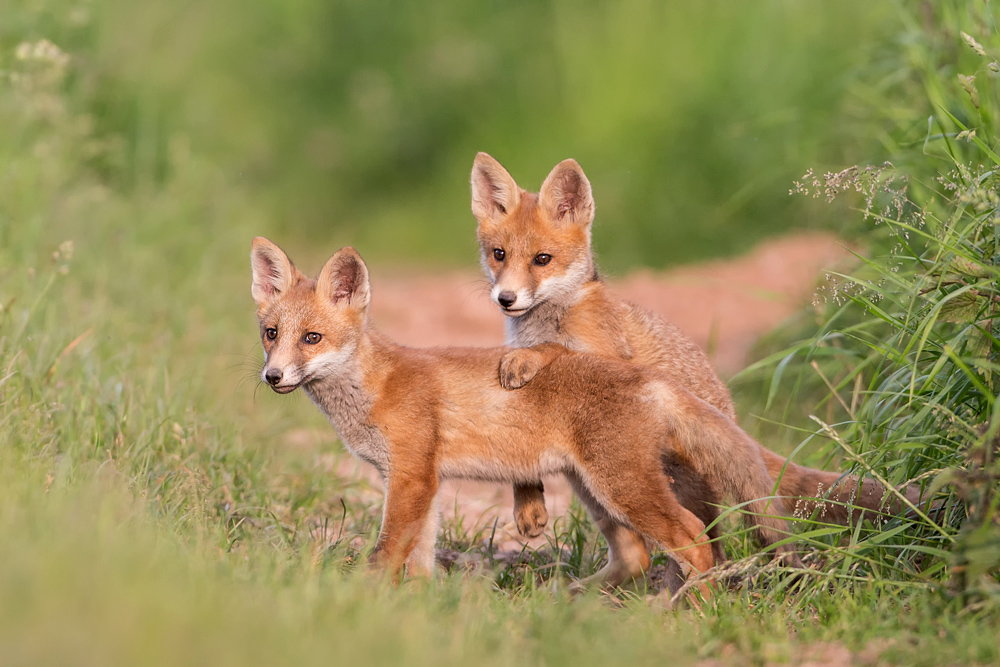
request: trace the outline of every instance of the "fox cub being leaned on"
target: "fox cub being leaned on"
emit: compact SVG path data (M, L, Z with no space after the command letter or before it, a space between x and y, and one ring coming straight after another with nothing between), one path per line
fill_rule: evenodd
M477 220L482 264L492 284L491 298L507 316L507 344L518 347L501 359L500 378L504 388L523 390L538 380L531 378L553 358L544 343L558 343L574 350L654 369L672 383L708 403L732 421L736 413L728 390L698 346L672 325L649 312L613 296L598 275L591 249L591 230L595 209L590 183L580 166L571 158L558 164L544 181L538 194L523 191L500 163L486 153L478 153L471 174L472 210ZM794 499L798 510L810 514L817 505L816 497L834 501L823 505L824 519L846 524L851 514L844 503L871 510L901 511L901 503L877 482L799 466L755 443L749 455L754 468L766 466L772 485L776 479L779 496ZM719 459L720 465L704 474L679 457L669 468L677 497L707 524L717 513L699 489L709 489L716 497L734 496L733 479L739 475L749 453L730 460L724 453ZM515 514L519 531L528 536L540 535L548 519L540 481L515 486ZM637 534L617 528L609 539L612 552L634 559L618 567L636 577L649 565L648 551ZM911 502L917 503L920 490L911 486L904 491Z
M349 450L378 469L386 489L383 522L372 560L398 575L404 563L415 573L432 571L438 518L434 500L442 478L461 478L523 484L547 474L564 474L604 532L621 525L660 545L701 573L714 565L714 555L701 520L677 501L664 463L679 457L704 472L722 466L739 472L739 500L749 502L760 541L771 546L788 534L780 500L767 501L773 483L757 452L759 446L720 411L653 369L568 351L555 344L541 347L552 362L521 390L513 392L501 388L496 371L507 348L456 348L410 349L391 342L367 324L370 295L368 269L354 248L343 248L329 259L315 281L304 277L277 246L263 238L255 238L251 249L252 285L266 361L261 375L275 392L285 394L301 387L333 424ZM631 573L616 569L628 556L614 553L608 566L585 583L621 584ZM794 561L786 546L774 549Z

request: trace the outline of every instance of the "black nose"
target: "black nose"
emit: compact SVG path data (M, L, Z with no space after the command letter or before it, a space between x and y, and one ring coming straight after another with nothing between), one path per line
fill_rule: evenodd
M267 370L265 374L265 379L270 385L275 386L279 384L282 378L282 373L280 370L272 368Z
M497 299L500 305L505 308L508 308L514 304L518 296L514 292L508 291L503 291L498 295Z

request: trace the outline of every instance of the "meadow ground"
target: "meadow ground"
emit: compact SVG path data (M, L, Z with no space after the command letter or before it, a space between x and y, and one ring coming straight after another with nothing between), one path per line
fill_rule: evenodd
M822 554L812 564L828 584L797 595L766 571L737 578L712 601L694 601L694 608L665 613L655 589L570 599L567 579L595 571L604 556L600 540L578 507L562 514L546 537L520 553L474 509L508 519L509 507L493 507L486 488L463 490L443 530L439 553L451 571L432 584L412 580L395 590L359 566L377 530L381 492L350 458L305 397L260 395L253 375L259 356L245 280L224 301L244 304L248 353L224 356L210 337L177 345L189 375L144 371L143 359L159 346L103 353L100 341L117 337L106 328L66 329L63 308L45 308L72 287L72 261L65 246L53 256L50 276L33 273L32 316L15 328L16 302L7 301L3 395L4 423L0 635L5 664L291 664L311 660L373 664L595 664L616 661L671 660L680 664L875 664L886 660L912 664L991 662L995 643L981 634L975 618L948 617L913 583L890 583L822 570ZM739 299L756 314L733 335L717 335L714 349L737 360L750 339L812 295L807 286L820 267L843 260L846 250L827 235L775 240L740 259L616 279L616 289L639 300L672 303L679 322L707 341L717 314L708 298ZM415 343L495 338L499 320L485 303L463 308L465 325L448 329L412 327L411 322L428 316L440 291L482 290L471 273L379 279L375 268L375 315L395 337ZM736 270L744 281L713 286L700 279L706 271L717 277ZM751 556L754 548L739 537L726 540L731 556ZM776 272L772 254L793 251L798 259ZM32 319L49 323L60 336L31 334ZM223 395L196 399L210 377ZM217 353L190 355L200 344ZM549 502L566 502L555 487ZM107 375L96 371L108 363L115 369ZM24 348L12 351L19 332Z

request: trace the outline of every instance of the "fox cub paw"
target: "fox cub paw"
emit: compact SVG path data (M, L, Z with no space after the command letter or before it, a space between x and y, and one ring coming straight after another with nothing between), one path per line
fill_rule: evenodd
M519 485L514 487L514 510L515 520L519 533L526 538L535 538L543 534L548 520L548 515L544 497L544 490L540 483L536 485Z
M548 517L547 510L543 502L522 508L516 517L516 523L519 531L524 537L531 538L535 538L541 536L544 532Z
M502 388L510 390L522 387L528 383L544 365L544 360L540 354L535 351L527 349L515 349L505 354L501 360L499 370L499 378Z

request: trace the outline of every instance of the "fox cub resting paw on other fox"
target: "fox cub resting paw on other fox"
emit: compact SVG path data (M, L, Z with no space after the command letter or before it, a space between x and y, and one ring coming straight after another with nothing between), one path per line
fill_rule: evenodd
M497 374L508 348L452 348L412 349L395 344L369 325L370 282L367 267L355 250L347 247L330 257L315 280L305 277L274 243L256 237L251 251L252 287L266 359L261 378L277 393L287 394L301 387L337 430L350 452L377 468L386 490L383 521L372 560L398 578L405 564L409 573L429 574L433 568L438 516L435 498L441 479L460 478L526 485L549 474L564 474L612 547L608 566L581 584L620 585L649 566L648 550L637 554L618 534L626 530L661 546L698 573L714 566L717 559L705 530L705 518L711 518L712 490L690 479L726 479L738 502L746 502L760 542L770 547L788 535L782 500L770 498L773 481L755 442L721 411L656 369L572 351L552 343L533 348L547 361L528 384L513 392L502 387ZM786 544L772 550L792 563L797 560ZM685 478L682 468L699 472Z
M507 343L514 348L500 359L500 383L506 389L523 391L532 385L547 366L567 348L654 370L674 387L704 401L734 423L736 416L730 393L702 350L676 327L645 310L614 296L599 276L591 248L591 228L596 210L590 183L577 161L570 159L557 164L536 194L523 190L499 162L484 152L476 156L471 175L472 212L477 220L482 265L491 284L491 298L506 316ZM744 446L745 440L733 438L717 442L723 451L712 452L704 466L695 458L673 460L669 466L674 492L681 503L709 525L717 512L705 504L715 499L771 496L774 488L800 514L809 515L819 507L824 521L843 523L883 511L900 514L905 508L896 495L874 481L800 466L755 443ZM515 486L515 517L520 532L529 538L542 534L547 520L542 485L537 479ZM649 560L648 549L639 535L622 527L608 540L612 554L621 555L620 569L637 575ZM768 483L743 480L743 465L768 469ZM910 504L920 503L920 489L910 485L902 490Z

